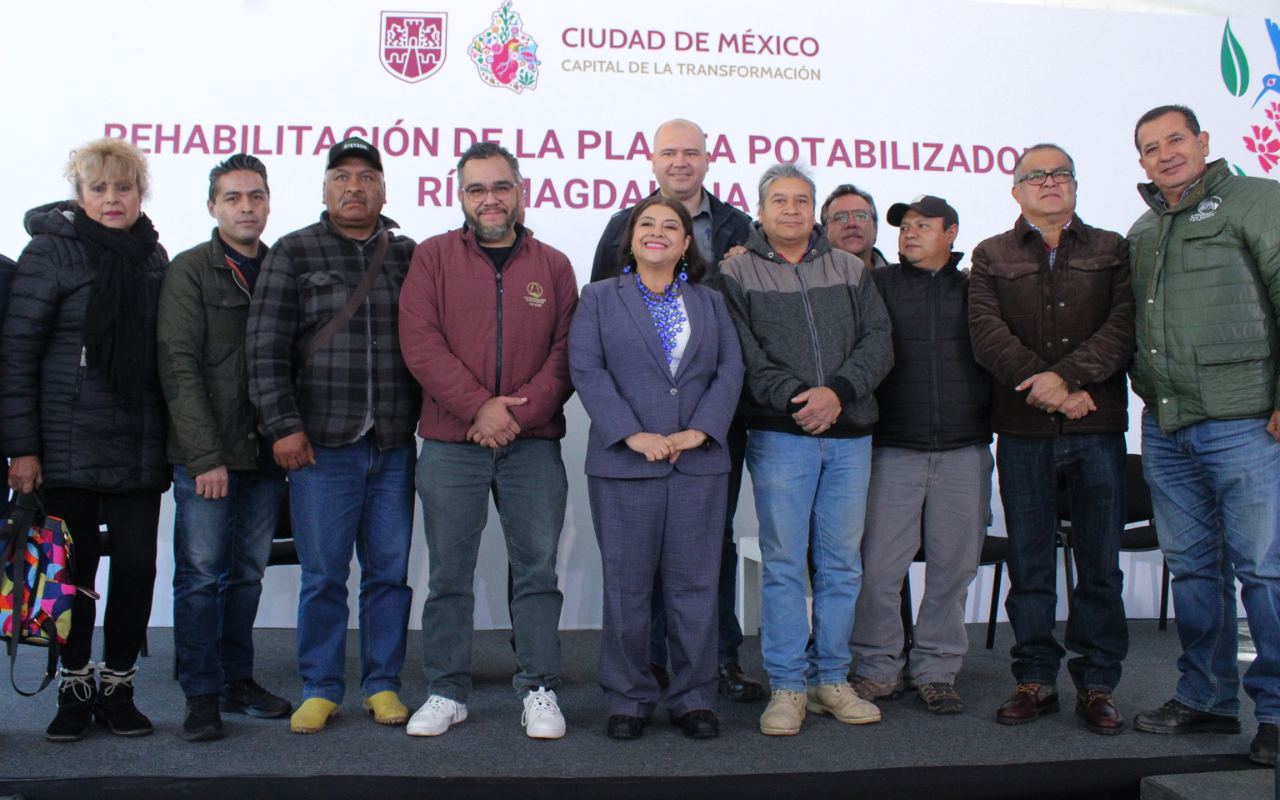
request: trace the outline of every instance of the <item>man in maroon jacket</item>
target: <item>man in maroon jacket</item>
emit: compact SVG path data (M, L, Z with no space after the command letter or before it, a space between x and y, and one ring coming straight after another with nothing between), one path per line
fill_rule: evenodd
M554 564L566 507L567 481L559 447L566 430L563 406L572 393L566 344L577 299L576 278L567 256L535 239L519 222L523 187L517 161L504 147L481 141L464 153L457 166L465 226L418 245L400 296L400 335L405 362L424 390L419 434L423 439L416 476L429 555L429 595L423 611L425 666L431 696L407 724L409 735L433 736L466 719L471 680L474 572L491 490L502 521L513 583L510 607L519 670L512 683L525 708L522 723L531 738L561 738L566 728L554 694L559 685L560 649L558 629L562 600Z

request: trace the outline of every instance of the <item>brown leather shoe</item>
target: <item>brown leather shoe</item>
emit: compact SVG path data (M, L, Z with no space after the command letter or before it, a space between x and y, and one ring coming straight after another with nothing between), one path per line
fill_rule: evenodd
M1076 714L1081 717L1092 732L1103 735L1116 735L1123 731L1123 719L1116 707L1110 693L1099 689L1091 689L1077 695Z
M1011 725L1026 724L1035 721L1039 716L1060 711L1059 698L1054 687L1033 683L1019 685L1012 697L999 707L996 713L997 723Z

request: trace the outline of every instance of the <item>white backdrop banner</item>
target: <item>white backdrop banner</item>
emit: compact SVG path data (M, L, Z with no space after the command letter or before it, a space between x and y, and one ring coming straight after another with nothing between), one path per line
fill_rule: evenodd
M1211 157L1225 157L1245 175L1280 175L1280 38L1264 19L1140 14L962 2L690 2L659 0L634 5L562 0L422 0L418 10L392 10L374 0L265 0L196 4L143 0L117 5L76 1L53 4L5 4L0 8L2 141L9 154L10 189L0 197L0 252L16 257L25 245L24 211L70 193L61 173L71 148L103 134L128 139L149 154L154 188L145 206L171 255L206 240L212 223L205 209L208 170L234 152L252 153L267 163L274 198L267 241L317 220L326 149L346 136L363 136L383 150L389 200L385 212L417 241L461 225L455 166L460 153L478 139L499 142L519 157L526 180L528 227L569 255L582 282L607 219L655 189L649 161L655 127L674 116L693 119L707 132L709 191L755 217L758 176L774 161L797 161L811 168L821 196L849 181L873 193L881 209L924 192L945 197L960 213L960 251L1012 226L1018 210L1009 193L1013 165L1022 149L1045 140L1065 146L1078 164L1080 215L1091 224L1124 232L1144 208L1133 188L1143 177L1132 142L1134 121L1147 109L1165 103L1188 103L1211 134ZM565 628L600 625L600 570L581 470L588 421L574 399L564 454L572 482L560 563ZM476 623L481 628L507 625L505 555L493 514L478 569ZM269 571L258 624L291 627L296 616L297 568ZM1158 555L1125 557L1130 616L1152 615L1158 595ZM153 625L171 625L172 510L166 501ZM420 601L426 590L425 546L418 534L409 571ZM756 535L748 482L737 519L740 535ZM970 618L985 618L986 601L976 602L988 574L971 589ZM892 257L897 229L883 226L878 246ZM1003 528L996 494L996 533Z

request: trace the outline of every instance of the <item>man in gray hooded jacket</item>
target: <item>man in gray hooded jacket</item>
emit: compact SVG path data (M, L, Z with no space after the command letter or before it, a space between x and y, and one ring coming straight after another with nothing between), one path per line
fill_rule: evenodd
M879 721L879 709L854 693L847 682L850 637L861 574L860 548L870 467L872 427L879 415L873 391L894 364L889 317L866 268L857 257L833 249L815 219L815 186L795 164L779 164L769 168L760 180L760 221L753 226L746 253L729 259L722 267L722 290L741 341L746 371L743 411L748 431L747 462L752 476L763 560L762 651L774 694L759 724L766 735L797 734L806 711L832 714L841 722L857 724ZM807 554L812 545L815 648L806 656L809 629L805 593Z

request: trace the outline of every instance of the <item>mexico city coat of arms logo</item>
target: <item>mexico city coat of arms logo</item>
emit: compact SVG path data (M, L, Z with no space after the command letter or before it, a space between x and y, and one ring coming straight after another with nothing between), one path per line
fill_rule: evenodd
M536 57L537 43L526 33L520 16L511 10L512 0L506 0L498 10L493 13L491 25L473 39L468 49L468 55L475 64L481 79L492 87L510 89L518 94L526 89L532 90L536 88L540 62Z
M394 76L409 83L416 83L429 77L438 71L444 63L446 51L446 30L447 14L439 12L385 12L381 13L381 42L379 51L382 65Z

